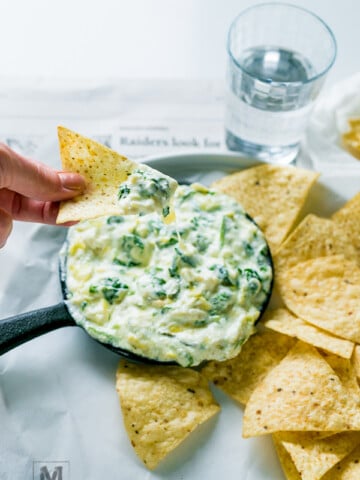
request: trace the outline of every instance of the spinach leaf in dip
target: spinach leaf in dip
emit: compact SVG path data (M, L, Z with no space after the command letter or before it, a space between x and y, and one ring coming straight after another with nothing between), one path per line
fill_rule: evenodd
M235 200L197 184L177 188L174 197L176 224L166 224L163 216L153 212L138 216L100 217L81 222L69 229L68 240L64 249L68 295L66 302L74 320L97 339L145 357L164 362L176 362L183 366L194 366L211 359L221 361L237 356L242 345L254 331L254 325L270 295L273 275L270 254L263 234ZM156 197L161 204L168 187L165 182L158 182L139 173L137 195L139 203ZM125 199L131 196L132 184L125 188L124 184L119 192Z

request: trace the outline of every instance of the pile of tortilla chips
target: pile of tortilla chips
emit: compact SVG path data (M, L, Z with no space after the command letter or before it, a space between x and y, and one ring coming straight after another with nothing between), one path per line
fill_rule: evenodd
M292 167L261 165L225 177L214 184L213 188L227 193L240 201L264 231L273 253L276 295L259 325L258 332L247 341L237 357L224 362L208 362L200 371L174 366L136 365L122 360L118 366L116 387L119 395L125 427L136 453L149 469L153 469L199 425L221 410L209 388L209 381L244 406L243 437L271 434L287 480L360 480L360 391L358 383L360 376L360 194L356 196L330 218L320 218L311 214L301 220L301 210L317 177L316 173Z
M289 228L279 244L271 243L275 270L276 301L278 308L269 308L262 320L257 334L250 338L237 358L221 363L211 362L201 371L220 388L245 406L243 421L243 437L271 434L287 480L354 480L360 478L360 391L358 383L360 374L360 331L360 197L359 193L329 219L321 218L311 214L302 219L295 229ZM257 205L257 211L264 212L261 205L268 200L258 196L249 202ZM233 184L230 176L217 182L223 191ZM240 198L242 194L234 191L232 195ZM240 180L246 171L236 174ZM238 191L242 191L242 184L239 180ZM268 166L258 167L264 171ZM280 188L277 195L282 198Z

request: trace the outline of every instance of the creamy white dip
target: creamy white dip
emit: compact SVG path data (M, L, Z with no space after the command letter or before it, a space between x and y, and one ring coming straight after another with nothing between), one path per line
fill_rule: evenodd
M157 212L168 221L171 216L172 199L178 185L176 180L153 169L144 164L128 173L127 179L120 185L118 193L119 209L119 213L124 215L135 214L143 214Z
M178 187L174 197L176 223L166 224L159 214L100 217L82 222L69 229L68 240L64 248L64 269L68 291L66 303L74 319L91 335L99 340L155 360L176 362L184 366L195 366L206 360L225 360L238 355L242 345L254 331L254 325L270 293L272 281L272 268L268 248L262 232L247 216L240 205L228 196L211 191L200 185Z

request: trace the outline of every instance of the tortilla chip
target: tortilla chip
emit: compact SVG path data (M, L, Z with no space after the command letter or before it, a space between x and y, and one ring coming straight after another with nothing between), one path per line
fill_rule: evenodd
M324 439L342 432L334 431L324 432L318 431L320 432L312 432L314 433L318 433L318 438L319 440ZM306 432L304 433L308 433L310 432ZM289 433L291 432L286 432ZM299 432L302 433L304 432Z
M360 118L349 118L348 121L350 128L355 130L360 131Z
M89 218L99 215L110 214L115 214L119 212L117 200L119 185L127 179L128 175L134 168L134 163L103 145L82 136L63 127L58 127L58 133L62 167L66 171L79 173L85 178L88 186L86 192L73 199L61 203L57 223L61 223Z
M283 301L291 311L304 320L337 336L359 343L360 339L360 268L353 262L345 260L343 256L320 257L298 264L284 273L279 280Z
M230 195L242 204L245 210L249 213L264 232L272 251L276 251L276 247L280 245L294 224L312 186L318 177L318 173L313 172L290 166L279 166L267 164L258 166L235 173L220 179L212 185L214 189Z
M138 214L141 210L128 211L124 211L119 195L119 186L126 181L133 170L140 170L152 174L156 171L156 176L168 180L173 195L177 185L176 181L144 164L137 164L107 147L93 140L89 139L63 127L58 127L59 144L63 170L80 174L85 178L87 185L86 191L72 199L61 202L56 223L62 223L87 219L103 215ZM169 198L169 209L171 205L171 198ZM172 217L174 212L170 212Z
M288 431L286 432L278 432L274 434L279 441L284 442L298 443L305 442L312 440L312 441L321 440L335 435L340 432L334 432L330 431L326 432L320 431L307 431L303 432L293 431Z
M340 209L332 216L332 220L339 226L350 239L355 247L359 258L360 258L360 191L351 199Z
M340 358L339 356L323 352L322 355L327 362L331 367L339 378L342 384L347 390L349 395L352 394L356 399L360 398L360 389L357 380L355 369L353 365L349 359Z
M281 464L282 468L287 480L303 480L296 468L289 454L280 441L277 436L279 434L273 434L272 436L273 442Z
M318 480L335 465L348 455L360 442L360 432L347 432L340 433L322 440L315 440L310 437L307 441L302 434L298 442L282 442L282 444L289 454L296 468L301 474L302 480Z
M352 360L352 364L356 375L359 381L360 379L360 345L356 345L353 353Z
M272 370L255 390L251 396L245 408L243 423L243 437L256 436L281 431L333 431L360 430L360 413L359 402L354 400L353 396L349 394L334 371L314 347L299 341L289 352L285 358Z
M346 457L329 471L329 472L323 476L322 480L359 480L360 476L360 446L357 446L352 452L351 454Z
M341 135L341 142L343 147L356 158L360 160L360 119L356 118L356 119L348 119L350 130L346 132Z
M263 320L266 327L282 334L289 335L309 344L335 354L346 359L350 359L354 348L354 343L340 338L335 337L327 332L316 327L291 314L288 310L280 308L266 313Z
M264 330L257 333L249 338L249 340L243 345L239 355L231 360L220 362L212 361L207 363L201 372L218 387L241 404L246 404L255 388L259 385L271 369L275 367L285 356L291 347L294 345L295 341L287 336L276 333L269 330Z
M341 227L336 222L310 214L308 214L284 242L275 254L273 258L276 275L280 276L284 270L292 267L301 262L315 258L325 256L342 254L349 260L359 261L360 258L356 249Z
M163 458L180 444L196 427L210 418L220 410L209 389L207 380L196 371L175 366L154 366L135 364L125 361L121 361L117 371L116 387L120 400L125 427L136 453L149 469L154 469Z

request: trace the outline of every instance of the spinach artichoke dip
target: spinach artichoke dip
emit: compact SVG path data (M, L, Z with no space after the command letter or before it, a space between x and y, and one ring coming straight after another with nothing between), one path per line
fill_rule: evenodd
M164 362L175 362L183 366L195 366L206 360L226 360L237 355L242 345L254 331L254 325L270 295L272 283L272 264L267 244L262 233L237 202L224 194L216 193L198 184L188 186L179 186L174 195L174 206L176 213L176 223L166 224L164 218L155 212L138 216L103 216L81 222L69 229L68 239L63 249L64 274L67 286L66 303L73 318L94 338L148 358Z
M124 215L133 214L143 214L155 212L159 213L165 218L170 216L172 199L178 184L174 179L152 169L146 165L142 165L141 167L129 172L127 180L121 184L118 192L119 208Z

